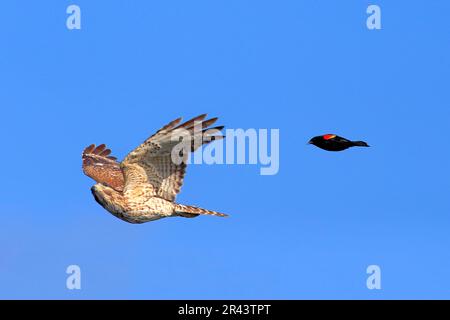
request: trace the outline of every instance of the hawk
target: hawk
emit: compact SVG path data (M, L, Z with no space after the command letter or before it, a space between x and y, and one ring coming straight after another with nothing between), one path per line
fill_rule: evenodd
M222 132L223 126L209 127L217 121L217 117L206 120L206 113L181 124L181 118L172 121L163 127L128 154L122 162L118 162L115 157L111 156L111 151L103 144L97 146L93 144L84 149L82 156L82 168L84 173L97 182L91 189L94 198L104 208L118 218L130 223L142 223L168 217L178 216L190 218L202 215L213 215L221 217L228 216L225 214L197 207L175 203L176 196L180 191L186 171L186 162L189 152L193 152L203 145L223 138ZM174 154L180 156L183 161L174 161ZM179 149L175 149L182 144L186 147Z

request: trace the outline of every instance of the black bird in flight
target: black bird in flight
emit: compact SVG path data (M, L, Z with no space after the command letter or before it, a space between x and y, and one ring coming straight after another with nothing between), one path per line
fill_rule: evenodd
M331 151L341 151L355 146L364 147L370 147L367 143L363 141L352 141L334 134L327 134L319 136L313 137L308 143L316 146L324 150Z

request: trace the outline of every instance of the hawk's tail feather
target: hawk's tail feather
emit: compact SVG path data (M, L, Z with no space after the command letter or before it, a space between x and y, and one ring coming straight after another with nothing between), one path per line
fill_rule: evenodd
M212 215L222 217L227 217L228 215L214 211L201 208L193 206L182 205L180 204L176 204L175 207L175 212L179 215L185 217L194 217L200 215Z
M110 156L111 152L111 150L107 148L105 144L103 144L96 146L95 144L91 144L83 150L82 156L84 157L85 156L94 155L106 158L113 160L117 160L117 158L113 156Z

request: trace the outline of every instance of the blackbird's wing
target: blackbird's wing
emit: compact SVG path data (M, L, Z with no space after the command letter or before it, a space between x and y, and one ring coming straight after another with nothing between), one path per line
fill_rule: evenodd
M349 143L353 142L347 139L336 135L332 140L336 141L334 142L345 143Z

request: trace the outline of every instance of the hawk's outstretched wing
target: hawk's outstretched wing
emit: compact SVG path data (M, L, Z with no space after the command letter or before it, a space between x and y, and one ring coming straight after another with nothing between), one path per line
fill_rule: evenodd
M180 144L179 138L183 138L183 143L191 143L190 147L187 151L193 152L204 144L223 138L221 131L223 126L208 128L217 121L217 117L205 121L206 113L179 125L181 118L174 120L162 128L138 147L127 155L121 165L125 176L125 190L129 190L134 189L138 186L145 187L146 192L170 201L174 201L175 197L179 193L185 173L186 166L185 161L178 164L172 160L172 151L174 147ZM186 160L188 155L181 152L183 159Z
M110 156L111 150L106 148L104 144L97 146L97 147L93 144L84 149L82 156L82 167L85 174L98 182L109 186L117 191L122 192L124 187L124 178L123 173L120 167L120 163L116 161L116 157Z

